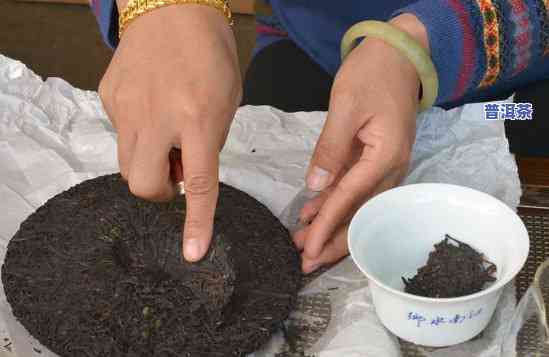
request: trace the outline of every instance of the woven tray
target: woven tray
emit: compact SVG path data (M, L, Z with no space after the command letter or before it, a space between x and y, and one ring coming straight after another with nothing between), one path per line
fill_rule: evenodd
M538 267L547 259L549 259L549 210L545 209L520 209L519 212L528 229L531 242L530 253L526 265L519 274L516 280L517 292L517 298L521 298L532 282L534 276ZM530 357L545 356L549 356L549 346L539 344L540 339L537 321L533 319L526 323L520 332L518 338L518 356ZM543 296L545 302L549 302L549 289L542 287Z

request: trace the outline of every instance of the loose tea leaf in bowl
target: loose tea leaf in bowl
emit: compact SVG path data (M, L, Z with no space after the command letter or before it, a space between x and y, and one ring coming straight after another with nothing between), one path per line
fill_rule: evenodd
M245 356L263 345L295 306L301 277L299 256L290 239L289 233L268 209L248 194L221 183L211 249L202 261L193 264L181 262L181 235L186 206L185 197L179 197L168 203L147 202L132 195L120 175L108 175L86 181L52 198L25 220L9 243L2 271L2 282L14 315L35 338L61 357L166 357L175 356L188 357Z
M440 243L434 245L435 250L429 253L429 257L426 265L418 269L417 274L411 279L402 278L407 293L425 297L438 298L449 298L465 296L481 291L487 283L495 281L496 265L486 260L484 256L469 245L447 235Z

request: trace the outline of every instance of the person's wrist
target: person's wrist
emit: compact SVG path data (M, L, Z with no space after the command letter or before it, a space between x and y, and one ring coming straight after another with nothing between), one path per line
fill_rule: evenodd
M154 38L162 40L168 40L176 36L181 37L187 37L191 29L193 33L217 33L224 37L229 36L232 32L225 18L220 11L212 7L195 4L186 4L184 5L174 5L161 7L148 12L136 18L128 25L120 39L120 43L150 40Z
M413 15L408 13L404 13L393 18L388 22L396 27L406 32L411 36L430 54L430 50L429 41L426 28L423 24L417 17ZM415 93L417 93L417 99L421 98L421 83L418 76L417 79L417 88Z
M380 51L365 50L360 52L372 53L373 58L382 58L386 59L380 67L387 67L388 62L393 63L392 67L397 71L401 81L411 85L408 87L418 87L422 89L420 98L419 111L425 110L432 106L436 99L438 91L438 77L433 63L430 58L429 43L426 28L413 14L402 14L387 22L368 20L357 23L347 30L341 42L341 56L343 61L349 55L360 39L365 38L358 47L364 49L376 43L381 46ZM414 86L419 82L422 87ZM411 71L411 64L416 71ZM392 71L392 75L397 74Z
M361 51L365 54L368 54L368 58L365 60L372 61L371 56L376 56L375 60L386 65L390 65L394 70L391 74L396 74L401 84L399 88L400 90L408 92L415 102L420 100L420 92L421 82L415 67L406 57L403 53L393 46L381 39L370 37L366 37L359 46Z
M405 13L395 17L389 21L389 23L402 30L406 32L411 36L430 54L429 40L426 28L423 24L414 14Z
M390 24L407 33L422 47L430 54L430 46L427 31L424 25L414 14L404 13L397 16L388 21ZM407 59L408 65L403 64L403 67L407 67L407 73L409 73L410 84L414 83L412 87L414 91L414 96L417 94L418 101L421 97L421 81L417 75L417 71L413 65L412 66Z
M230 27L233 25L233 20L230 6L228 0L134 0L127 0L116 4L119 8L119 37L121 38L127 27L137 20L142 17L148 17L152 14L160 12L161 10L173 12L180 12L182 7L186 10L193 8L208 8L206 12L194 11L199 15L209 12L215 12L220 17L224 17Z

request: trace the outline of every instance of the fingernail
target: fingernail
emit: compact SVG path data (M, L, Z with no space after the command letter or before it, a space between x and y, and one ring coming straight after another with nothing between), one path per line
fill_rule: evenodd
M193 262L197 261L201 258L200 255L200 243L198 239L188 239L184 241L184 256L187 261Z
M318 192L323 190L331 184L332 176L329 172L321 168L314 166L308 176L307 181L307 185L310 190Z

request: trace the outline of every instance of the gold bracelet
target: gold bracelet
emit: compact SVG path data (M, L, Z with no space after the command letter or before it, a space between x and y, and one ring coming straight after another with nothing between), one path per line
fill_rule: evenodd
M233 21L232 14L228 0L130 0L125 8L119 17L119 38L121 37L123 32L132 21L138 17L152 10L171 5L192 4L206 5L217 9L223 12L230 25L233 25Z
M435 66L427 52L412 36L390 24L378 21L363 21L352 26L346 33L343 38L341 45L341 54L342 60L347 56L356 45L357 39L368 36L380 39L397 49L406 56L416 69L422 85L422 97L420 103L419 110L422 111L428 109L435 103L438 93L438 77Z

